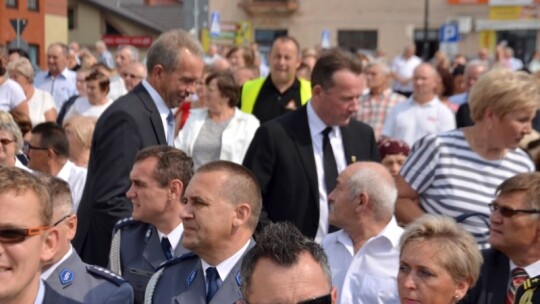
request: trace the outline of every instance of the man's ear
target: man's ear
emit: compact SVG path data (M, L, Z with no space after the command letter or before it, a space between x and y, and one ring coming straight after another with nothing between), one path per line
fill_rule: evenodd
M68 232L66 236L67 237L69 241L73 240L76 234L77 229L77 225L78 219L76 215L77 214L73 214L67 219L66 220L66 224L68 227Z
M235 210L235 218L233 222L233 224L236 228L241 226L243 225L250 219L251 215L251 208L249 204L245 203L240 203L236 205Z
M183 191L184 191L184 186L182 181L178 179L174 179L169 183L168 194L170 200L176 201L181 199Z
M42 241L41 252L41 259L42 265L52 260L58 249L60 234L57 227L53 227L45 231Z
M160 80L162 80L163 77L165 73L164 67L160 64L156 64L153 68L152 70L149 74L153 76L153 78Z

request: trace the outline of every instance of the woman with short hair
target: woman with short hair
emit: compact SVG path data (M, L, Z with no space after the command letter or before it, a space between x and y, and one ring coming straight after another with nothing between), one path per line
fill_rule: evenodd
M260 123L253 115L242 112L236 107L239 99L239 88L231 71L210 73L205 79L206 87L206 109L192 109L185 125L179 132L174 145L185 152L193 158L195 168L214 160L226 160L241 164L251 141Z
M400 264L397 278L400 303L416 303L447 304L456 303L464 297L466 293L477 281L480 273L480 268L483 260L474 238L462 228L458 226L454 220L444 216L424 215L407 227L401 237L400 244Z
M515 72L505 69L497 69L483 74L471 90L469 100L472 120L476 123L472 126L437 134L428 135L416 142L412 151L396 179L398 190L398 200L396 206L396 215L399 221L406 224L425 213L449 215L454 218L475 237L480 245L487 246L488 228L485 221L490 215L489 204L494 199L496 187L505 180L519 173L534 171L534 164L523 150L518 148L522 138L533 130L531 123L536 113L540 97L540 90L533 76L520 72Z
M90 117L99 118L104 111L114 102L108 96L110 88L110 79L105 75L97 71L93 71L85 78L86 90L86 97L80 97L75 101L73 105L67 112L64 118L64 122L68 120L72 117L79 115Z

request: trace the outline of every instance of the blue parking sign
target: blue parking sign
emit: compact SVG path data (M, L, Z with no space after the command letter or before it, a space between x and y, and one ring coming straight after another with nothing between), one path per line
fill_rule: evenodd
M210 29L210 33L212 37L219 37L221 33L220 19L220 15L219 12L212 12L211 15Z
M439 41L442 43L456 43L460 41L460 38L458 24L457 22L453 22L444 24L440 27L439 36Z

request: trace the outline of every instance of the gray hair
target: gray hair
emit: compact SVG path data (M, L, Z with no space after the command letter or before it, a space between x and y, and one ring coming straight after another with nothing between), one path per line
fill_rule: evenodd
M489 67L487 63L485 61L477 59L476 59L469 61L465 66L464 73L465 77L473 68L480 67L484 68L484 72L488 71Z
M135 47L131 45L119 45L117 48L116 52L119 52L125 49L128 49L130 52L131 61L134 62L139 60L139 50Z
M30 62L27 58L23 57L20 58L15 60L9 63L7 67L8 71L14 70L20 73L28 79L29 83L33 83L34 75L34 70L31 63Z
M370 168L363 168L352 174L348 181L348 185L350 198L351 201L361 193L363 192L367 193L370 199L373 212L376 220L385 220L392 216L394 212L395 204L397 197L397 189L393 180L387 178L377 171Z
M15 142L16 147L16 151L20 151L22 149L23 145L23 140L22 133L20 129L17 124L13 121L11 122L0 122L0 130L2 130L6 131L12 135L13 139Z
M279 222L267 225L257 237L257 244L251 250L247 252L242 261L241 270L241 290L245 299L251 292L252 275L257 264L261 259L268 259L273 263L283 267L289 267L298 264L300 255L307 252L320 266L330 289L332 285L330 268L328 264L328 259L322 247L310 239L306 237L294 226L290 223L286 222Z
M380 59L376 59L372 61L371 61L366 65L366 69L376 66L380 67L381 68L381 72L386 76L390 75L391 71L390 67L389 66L384 60Z
M56 177L45 174L39 174L38 176L40 179L47 187L51 196L53 208L53 211L63 209L60 211L66 212L70 214L74 212L73 201L69 184L65 181Z
M147 55L147 60L146 64L148 73L152 73L154 67L159 64L162 65L166 72L171 72L175 70L179 63L180 59L179 50L186 49L195 55L201 58L204 56L204 51L200 43L192 36L188 33L179 29L168 31L160 35L153 43L149 49Z

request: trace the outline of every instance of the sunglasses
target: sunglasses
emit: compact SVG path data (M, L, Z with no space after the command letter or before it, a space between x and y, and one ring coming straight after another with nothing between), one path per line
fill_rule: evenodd
M63 221L71 216L71 214L67 215L66 215L54 223L52 226L55 227Z
M499 211L500 214L504 217L512 217L516 215L521 213L524 214L540 214L540 210L536 209L514 209L507 207L500 206L494 201L493 203L489 204L490 211L492 212Z
M24 241L29 237L39 235L44 231L48 230L51 227L47 226L39 226L41 227L29 228L25 229L21 228L4 228L0 229L0 243L11 244L20 243Z
M331 294L328 294L326 295L311 299L298 302L296 303L299 304L332 304L332 299ZM237 304L239 303L242 304L250 304L246 301L238 301Z

